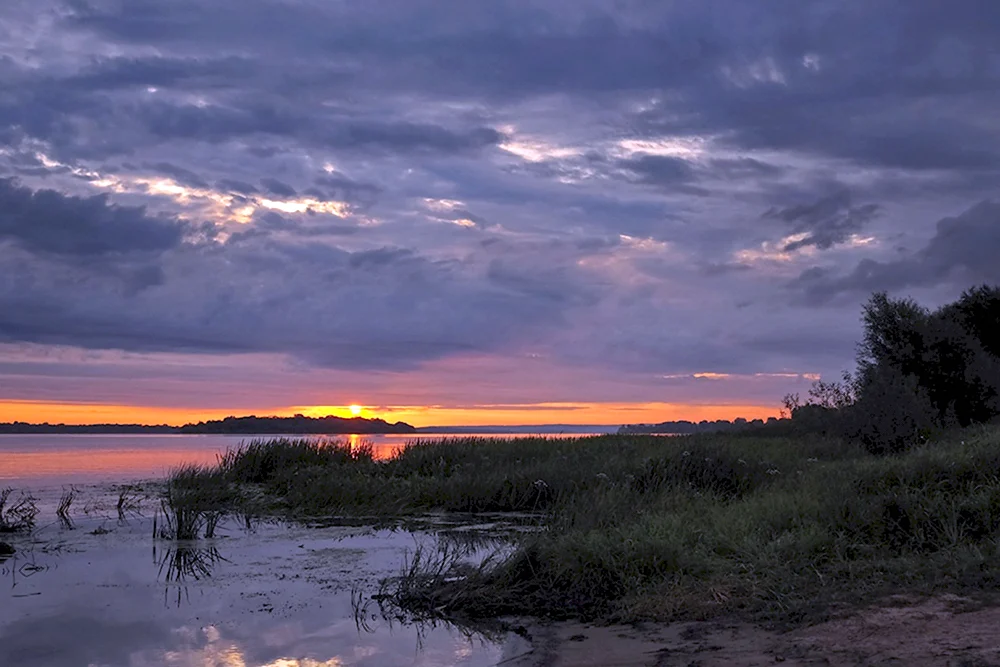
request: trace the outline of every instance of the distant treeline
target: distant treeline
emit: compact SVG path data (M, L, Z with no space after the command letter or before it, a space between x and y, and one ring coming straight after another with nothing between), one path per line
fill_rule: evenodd
M618 429L618 434L688 434L742 430L763 427L767 425L773 426L784 420L771 417L766 421L759 419L749 420L742 418L738 418L732 421L724 420L692 422L687 420L662 422L657 424L640 424L624 425Z
M0 434L40 434L63 433L90 434L166 434L179 432L179 427L163 425L115 424L74 425L45 423L39 424L32 424L24 422L15 422L11 423L0 423Z
M391 424L381 419L325 417L314 418L298 415L293 417L233 417L178 426L162 425L112 424L82 425L50 424L31 424L23 422L0 423L0 434L38 434L61 433L92 434L235 434L239 435L298 434L328 435L333 434L377 434L414 433L417 429L401 421Z

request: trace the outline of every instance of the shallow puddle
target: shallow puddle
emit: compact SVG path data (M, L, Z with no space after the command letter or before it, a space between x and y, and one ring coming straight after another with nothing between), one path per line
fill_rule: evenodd
M351 595L371 596L381 578L395 574L418 544L432 545L438 539L433 530L383 530L337 526L313 527L261 524L251 531L233 522L220 525L216 538L185 546L152 538L152 499L141 506L144 516L133 514L120 522L115 507L117 495L110 487L91 486L79 489L70 529L54 518L60 489L32 490L40 500L39 527L32 536L4 537L18 549L17 555L0 563L0 664L23 667L116 666L268 666L272 667L446 665L491 666L527 651L527 645L514 635L491 640L446 625L428 626L399 625L383 619L374 604L359 618Z

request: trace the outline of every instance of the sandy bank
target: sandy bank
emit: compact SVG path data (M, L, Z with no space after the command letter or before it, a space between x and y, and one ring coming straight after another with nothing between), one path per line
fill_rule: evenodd
M720 622L695 622L666 625L598 626L575 623L543 625L530 628L532 650L511 656L499 664L505 667L716 667L776 665L842 667L864 665L948 666L983 667L1000 664L1000 607L980 607L968 599L946 596L920 602L898 598L882 606L810 627L782 633L767 630L744 623Z

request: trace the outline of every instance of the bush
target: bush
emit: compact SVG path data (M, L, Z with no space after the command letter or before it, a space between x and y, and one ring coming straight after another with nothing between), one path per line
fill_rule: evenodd
M960 300L932 312L907 299L892 300L884 293L875 293L863 308L864 335L858 349L857 368L853 375L846 372L842 382L816 382L804 406L795 394L784 399L794 426L801 432L836 434L859 440L871 453L897 453L925 439L933 430L988 423L1000 414L1000 288L979 287L964 293Z
M866 450L874 454L885 454L901 452L925 441L935 429L934 411L927 393L913 376L905 376L893 367L880 367L869 376L867 384L859 400L844 410L842 417L844 434L861 442Z

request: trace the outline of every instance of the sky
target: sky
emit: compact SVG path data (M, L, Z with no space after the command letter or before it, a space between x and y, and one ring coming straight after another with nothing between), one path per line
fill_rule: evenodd
M777 415L782 396L852 367L861 304L876 289L940 305L974 284L1000 282L1000 3L990 0L760 0L4 0L0 5L0 421L179 423L234 414L343 414L358 404L366 415L416 424L610 424Z

